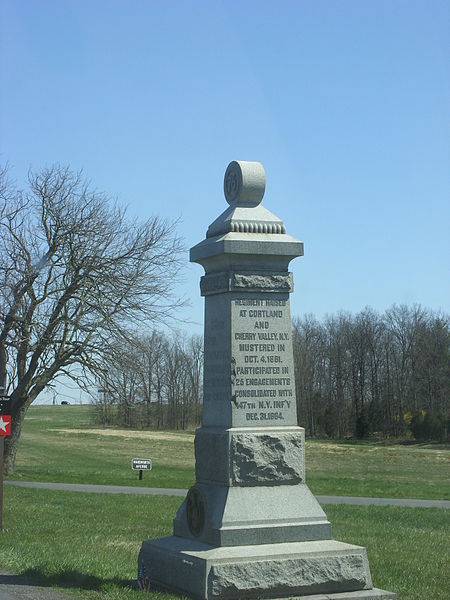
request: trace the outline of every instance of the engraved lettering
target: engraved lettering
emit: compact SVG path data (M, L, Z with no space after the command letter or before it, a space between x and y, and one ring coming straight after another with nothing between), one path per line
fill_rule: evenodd
M234 404L233 410L242 411L242 424L258 420L267 426L278 420L280 425L287 419L292 423L296 423L294 382L290 374L290 367L292 363L291 328L289 312L289 302L285 299L273 299L237 298L232 300L232 319L233 333L232 337L233 355L236 360L233 390ZM252 401L256 401L256 406L249 406ZM260 412L250 411L257 408Z
M246 420L249 421L255 420L255 421L259 420L258 415L256 412L251 412L253 413L246 413Z

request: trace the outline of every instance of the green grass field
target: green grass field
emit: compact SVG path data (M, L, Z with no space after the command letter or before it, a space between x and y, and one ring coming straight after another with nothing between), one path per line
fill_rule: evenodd
M7 530L0 533L0 564L2 568L27 575L42 584L61 588L71 596L83 599L131 600L139 597L131 585L136 578L137 557L142 540L171 534L172 521L181 498L161 496L109 495L61 492L7 487L5 491L5 508L4 523ZM326 506L326 513L332 523L334 538L367 547L374 585L397 592L400 600L447 600L450 587L448 564L448 540L449 510L390 507ZM145 596L154 600L170 599L175 596L155 592Z
M11 478L25 480L183 488L188 488L194 481L194 433L120 430L93 426L91 416L91 406L65 406L37 406L30 409L27 415L17 457L16 472ZM306 451L307 482L314 493L328 495L347 495L404 498L450 499L450 482L449 475L450 449L441 446L425 445L402 446L398 444L364 443L307 440ZM131 461L133 457L152 458L153 470L144 473L143 481L139 483L137 472L131 470Z
M16 461L16 471L13 477L25 480L124 485L145 485L159 487L185 488L191 486L194 478L193 433L182 433L104 429L92 425L91 406L36 406L29 410L25 421ZM145 473L143 482L139 482L137 472L131 470L131 459L136 458L152 458L153 466L152 471Z
M4 531L0 533L0 568L25 575L41 584L59 588L75 599L127 600L138 597L133 584L136 578L137 556L142 540L171 534L173 517L181 501L180 497L90 494L16 488L7 486L4 491ZM17 468L14 479L183 488L189 487L194 479L193 433L133 431L93 427L89 406L32 407L27 416L17 458ZM326 505L326 513L333 526L333 538L367 547L374 585L398 592L399 600L448 599L448 536L450 512L445 510L390 507ZM445 447L342 443L312 440L307 442L307 480L314 493L402 497L449 498L448 466L449 452ZM134 457L151 457L154 466L141 483L129 464ZM154 592L145 597L167 600L175 596Z

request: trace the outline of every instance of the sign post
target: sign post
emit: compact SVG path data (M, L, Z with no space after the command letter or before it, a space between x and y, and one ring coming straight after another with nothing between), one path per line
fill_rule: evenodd
M134 458L136 459L132 459L132 469L135 470L139 470L139 480L142 480L142 476L143 470L151 470L152 468L152 463L151 459L146 459Z
M4 414L8 409L8 401L6 396L4 393L4 388L0 388L0 532L3 528L3 472L4 450L4 437L11 435L11 427L12 419L10 414Z
M3 471L4 449L4 438L3 435L0 439L0 531L4 530L3 529Z

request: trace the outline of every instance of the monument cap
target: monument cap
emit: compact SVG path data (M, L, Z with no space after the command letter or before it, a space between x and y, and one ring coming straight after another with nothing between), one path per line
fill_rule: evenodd
M263 165L259 162L255 161L232 161L227 167L224 178L224 189L225 197L228 203L233 206L238 206L255 207L260 204L265 192L265 173Z

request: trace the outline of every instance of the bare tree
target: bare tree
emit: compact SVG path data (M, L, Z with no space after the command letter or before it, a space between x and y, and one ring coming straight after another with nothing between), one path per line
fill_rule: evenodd
M200 335L195 335L190 338L186 353L186 362L190 384L189 388L190 390L191 420L197 425L201 419L202 391L203 359L203 339Z
M203 370L203 339L199 336L189 336L178 331L168 335L155 330L150 334L134 333L130 332L120 344L107 346L103 354L104 374L99 382L101 391L96 404L96 419L104 425L118 425L130 427L153 427L159 429L164 426L173 429L185 429L199 424L201 415L202 391L201 383Z
M306 315L302 320L295 318L293 322L293 339L296 389L298 418L300 423L304 424L309 434L315 436L317 428L317 417L322 408L323 392L325 381L325 373L326 347L325 342L326 336L323 326L317 321L313 315Z
M145 403L145 422L142 424L148 427L152 425L152 399L156 396L157 408L157 423L162 422L162 405L161 362L165 359L164 355L167 342L162 334L155 330L149 335L136 337L136 346L139 351L139 356L135 363L135 368L138 373L143 399Z
M57 166L29 174L27 191L18 190L8 180L5 168L0 174L0 382L8 391L13 422L12 435L6 441L5 470L12 473L23 420L27 409L49 383L62 373L75 378L73 364L94 373L102 371L101 350L125 329L146 321L156 322L168 319L177 303L172 298L173 282L179 270L180 244L173 225L155 216L143 223L129 220L124 210L104 195L93 189L80 173L73 173L67 168Z

